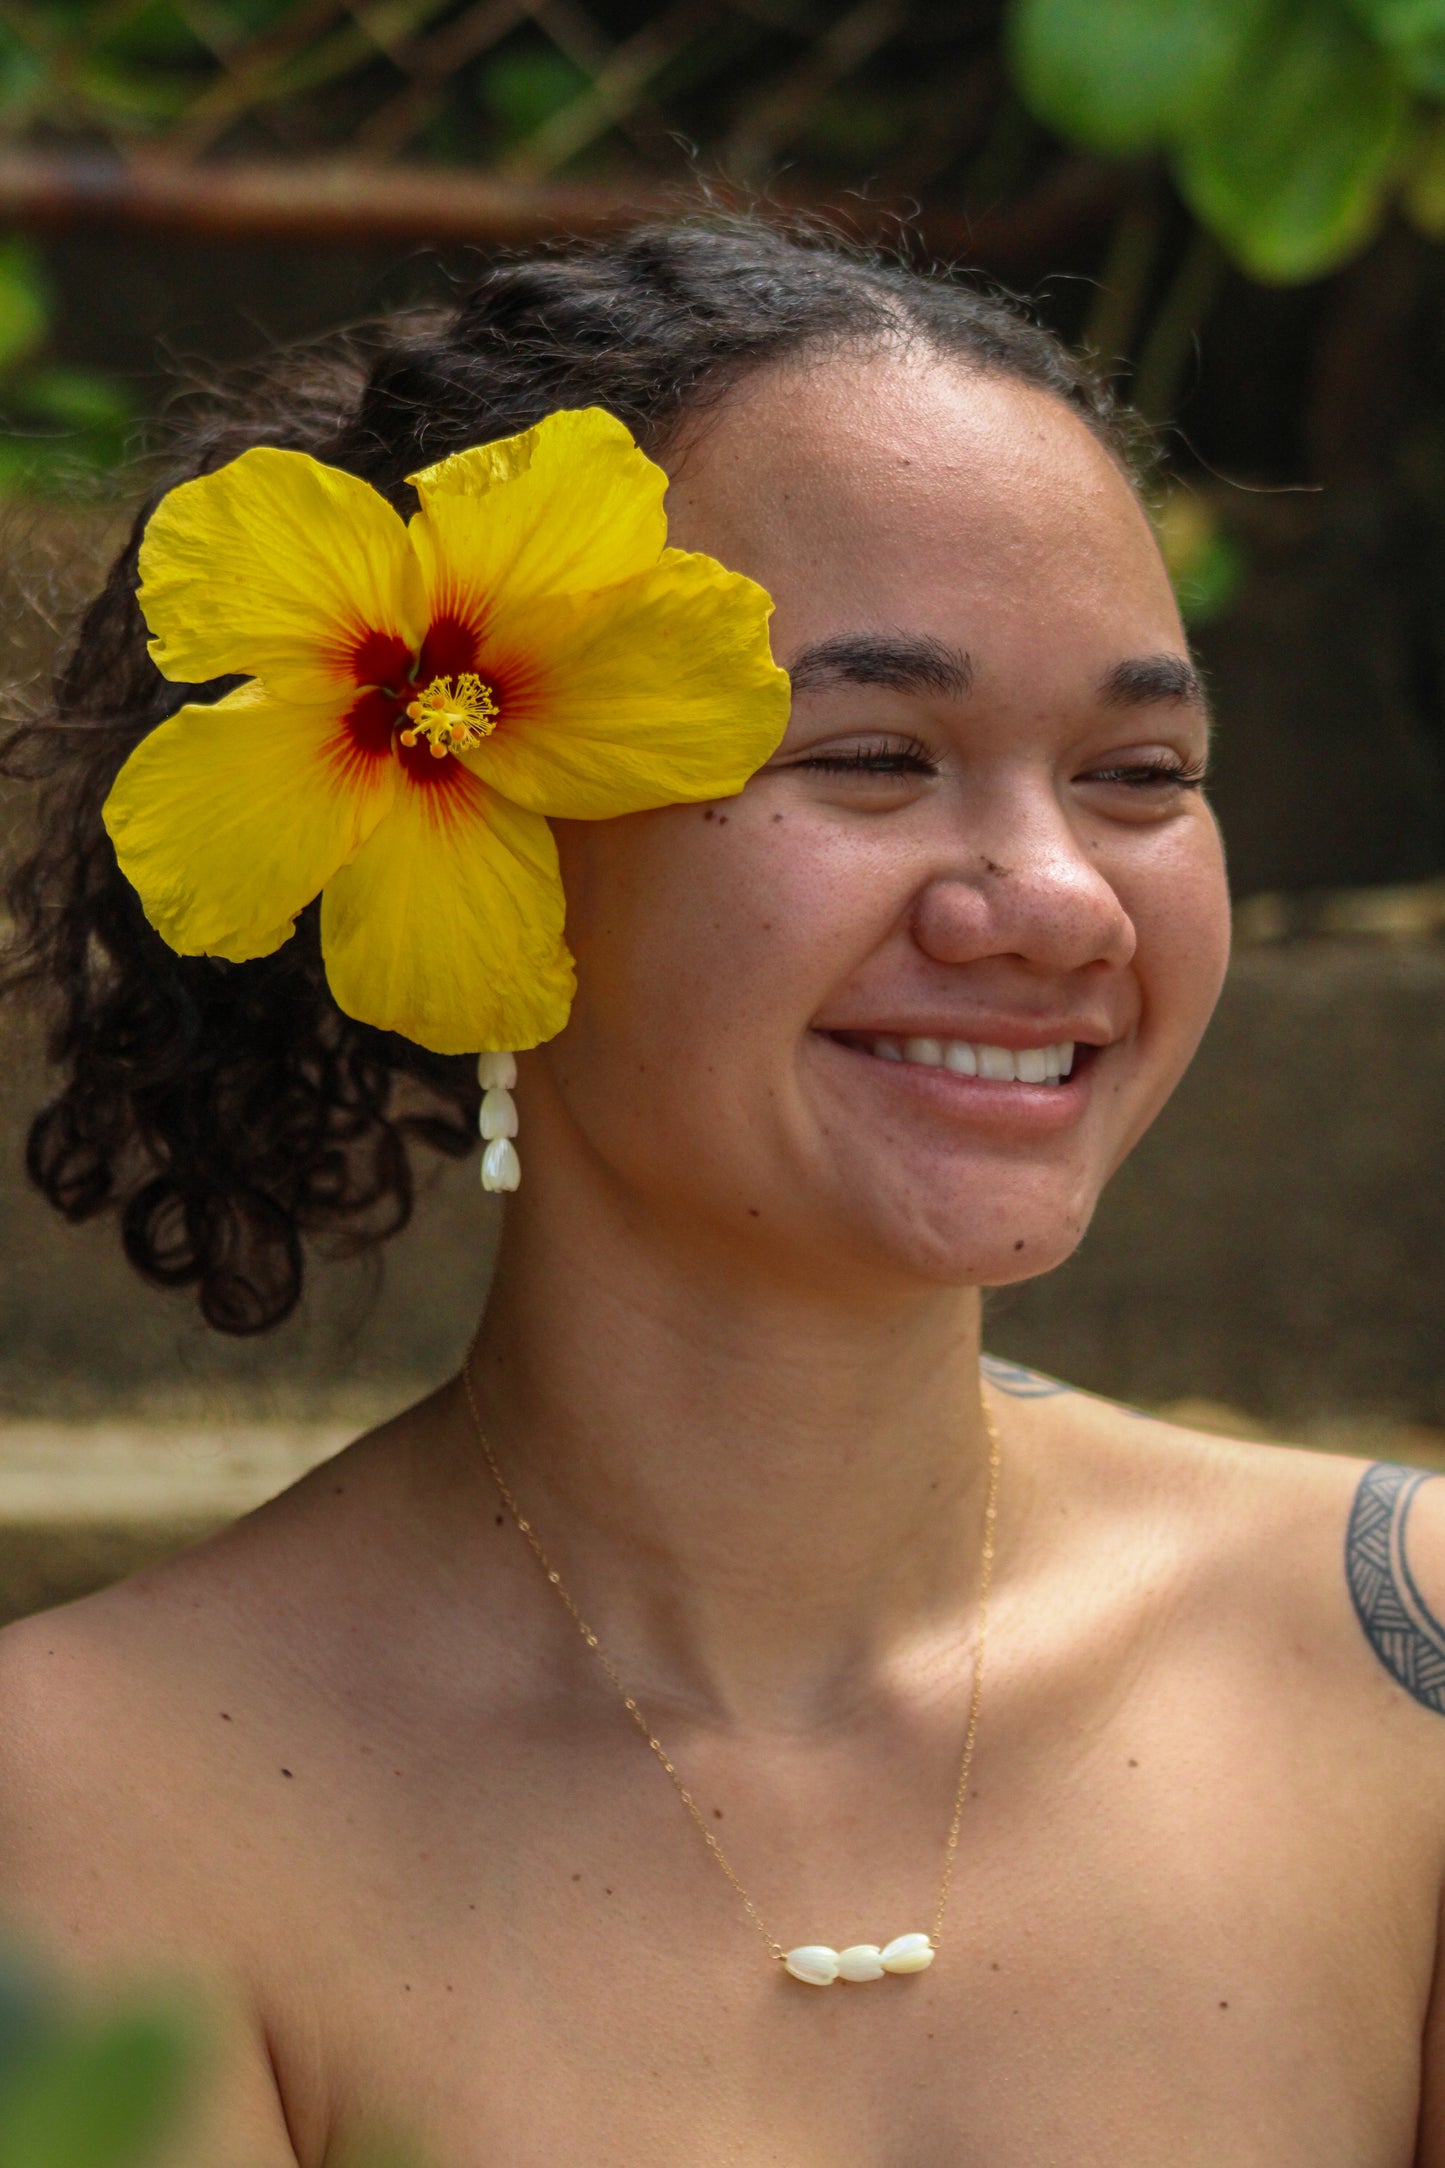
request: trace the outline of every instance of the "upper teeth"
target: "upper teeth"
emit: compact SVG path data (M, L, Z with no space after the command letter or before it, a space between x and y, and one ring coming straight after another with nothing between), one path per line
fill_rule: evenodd
M965 1041L912 1037L904 1039L879 1037L870 1041L870 1051L881 1058L927 1066L942 1066L958 1074L990 1080L1056 1084L1072 1072L1075 1042L1064 1042L1039 1048L1017 1049Z

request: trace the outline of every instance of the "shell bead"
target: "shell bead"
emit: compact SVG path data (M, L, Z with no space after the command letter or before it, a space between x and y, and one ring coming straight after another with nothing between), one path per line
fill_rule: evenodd
M822 1987L833 1983L839 1975L839 1953L830 1946L805 1944L786 1953L784 1959L785 1968L791 1976L805 1983Z
M794 1978L811 1985L826 1986L838 1979L859 1983L879 1979L887 1973L903 1975L921 1972L931 1965L936 1953L928 1933L913 1932L895 1938L880 1949L875 1943L857 1943L839 1951L825 1944L801 1945L783 1955L785 1970Z
M839 1977L849 1982L863 1982L883 1977L884 1971L878 1944L865 1943L851 1946L840 1952L838 1961Z
M516 1191L520 1180L520 1164L515 1147L509 1138L501 1137L487 1143L482 1159L481 1180L483 1189L490 1192Z
M510 1090L516 1084L517 1074L515 1055L510 1052L484 1052L477 1057L477 1078L484 1091L494 1088Z
M884 1970L893 1974L909 1974L923 1971L932 1964L935 1954L930 1938L926 1933L914 1932L894 1938L880 1951L880 1961Z
M516 1104L508 1089L497 1086L486 1089L481 1103L478 1120L480 1134L484 1140L490 1141L500 1138L515 1138L518 1132L518 1114Z

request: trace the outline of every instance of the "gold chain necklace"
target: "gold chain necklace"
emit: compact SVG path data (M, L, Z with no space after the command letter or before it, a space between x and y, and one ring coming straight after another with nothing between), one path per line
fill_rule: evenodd
M672 1761L549 1560L529 1519L524 1516L497 1462L479 1412L473 1386L470 1352L460 1372L476 1436L501 1498L535 1556L550 1586L555 1590L677 1792L714 1860L738 1895L771 1955L794 1979L824 1987L839 1978L856 1982L923 1971L932 1963L940 1943L981 1708L1000 1465L1000 1444L990 1409L979 1397L990 1446L981 1561L977 1635L970 1705L945 1852L945 1860L931 1932L902 1934L884 1945L858 1943L840 1950L824 1944L804 1944L787 1951L770 1933Z

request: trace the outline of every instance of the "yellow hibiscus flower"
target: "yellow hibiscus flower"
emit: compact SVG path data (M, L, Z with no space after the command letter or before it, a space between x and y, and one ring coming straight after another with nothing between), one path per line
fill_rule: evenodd
M269 955L291 935L297 913L320 892L322 949L332 994L346 1013L445 1053L532 1047L563 1028L575 987L555 845L546 817L592 819L736 793L776 748L787 716L789 685L769 654L767 592L708 557L667 547L663 474L612 415L592 409L556 412L522 435L457 453L412 478L421 507L407 524L369 484L297 452L260 447L168 493L150 520L141 549L139 598L159 670L183 682L241 673L250 681L211 705L187 705L143 740L124 765L105 806L106 828L150 921L175 950L241 960Z

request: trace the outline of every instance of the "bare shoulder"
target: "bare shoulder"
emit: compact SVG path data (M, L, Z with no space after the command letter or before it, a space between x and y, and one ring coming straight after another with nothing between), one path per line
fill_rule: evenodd
M1445 1484L1432 1471L1282 1444L1220 1437L1156 1418L1019 1366L986 1359L985 1378L1013 1425L1026 1427L1082 1514L1092 1506L1113 1542L1139 1541L1165 1567L1176 1612L1198 1607L1218 1635L1257 1652L1260 1678L1288 1676L1343 1721L1370 1724L1445 1801L1445 1577Z
M208 2168L295 2168L296 2159L269 2052L265 1954L251 1930L258 1890L248 1864L259 1848L241 1827L244 1814L265 1806L247 1755L225 1745L223 1705L244 1693L244 1671L219 1663L215 1611L207 1625L204 1567L159 1569L150 1587L129 1585L12 1625L0 1635L0 1923L44 1965L103 1995L180 1990L197 2015L207 2044L205 2089L192 2110L191 2138Z
M249 1709L275 1704L279 1622L266 1620L264 1595L239 1566L238 1549L266 1552L268 1538L209 1543L81 1601L22 1620L0 1633L0 1908L51 1930L60 1922L78 1960L145 1942L163 1950L175 1926L191 1947L217 1900L210 1860L238 1798L236 1755L225 1739Z
M163 1941L173 1914L193 1947L208 1918L225 1938L223 1914L240 1878L216 1871L218 1856L240 1844L255 1872L266 1857L242 1832L277 1827L278 1794L295 1781L294 1763L336 1724L338 1650L355 1646L368 1613L368 1588L393 1568L385 1546L407 1543L407 1519L377 1432L222 1534L94 1596L21 1621L0 1633L0 1910L64 1907L78 1945L128 1938L144 1923Z
M435 1490L454 1481L433 1448L440 1427L419 1409L371 1434L221 1535L91 1598L22 1621L0 1634L0 1920L82 1977L180 1977L214 2001L227 2051L224 2124L247 2168L294 2168L289 2130L308 2133L300 2158L323 2157L324 2102L306 2075L290 2082L271 2045L284 2040L297 2070L309 2074L326 1999L319 1986L336 1925L377 1863L364 1847L380 1830L389 1847L425 1822L439 1745L466 1735L454 1703L475 1690L480 1663L456 1659L457 1574L476 1565L439 1547Z

